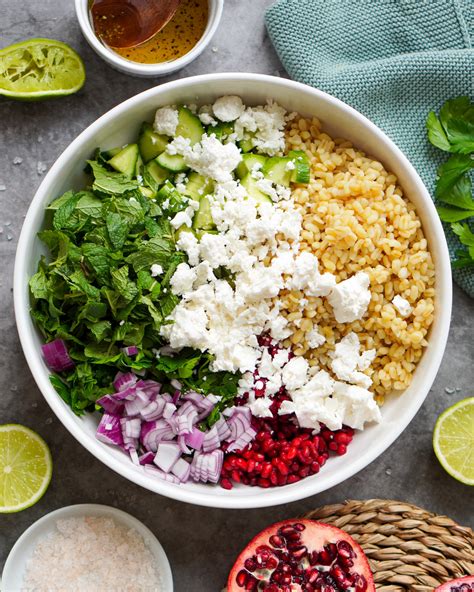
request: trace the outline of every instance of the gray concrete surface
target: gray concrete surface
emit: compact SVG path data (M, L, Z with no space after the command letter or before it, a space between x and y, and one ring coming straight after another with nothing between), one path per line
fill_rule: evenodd
M122 75L109 68L91 51L82 37L75 18L72 0L61 2L50 0L0 0L0 46L31 37L52 37L66 41L78 50L84 58L88 76L84 89L77 95L54 102L31 104L0 101L0 186L6 186L0 193L0 380L0 423L19 422L36 430L49 442L54 460L54 476L47 494L37 505L17 515L0 515L0 567L17 538L31 523L48 512L68 504L94 502L114 505L137 516L155 532L167 551L172 567L177 591L216 592L224 582L227 571L239 550L252 535L271 521L299 514L320 505L352 498L387 498L405 500L448 515L464 524L472 522L473 490L454 481L442 470L432 452L431 435L436 418L443 409L460 399L474 394L474 309L473 302L456 286L454 292L453 321L446 355L429 397L411 425L391 448L362 472L339 486L318 496L286 506L252 511L228 511L196 507L166 499L133 485L104 466L77 443L53 415L36 386L23 358L16 331L13 310L12 278L15 249L24 215L45 171L77 134L100 115L123 100L162 81L137 79ZM234 70L275 74L284 72L263 28L263 13L270 0L227 0L223 21L211 45L199 59L176 76L181 77L199 73Z

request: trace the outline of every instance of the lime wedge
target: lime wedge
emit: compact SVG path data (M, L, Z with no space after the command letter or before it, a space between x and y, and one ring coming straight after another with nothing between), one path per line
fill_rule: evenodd
M436 423L433 436L433 445L436 456L443 467L449 474L459 481L468 485L474 485L474 396L463 400L450 407L440 415Z
M35 504L43 495L48 487L52 473L52 460L48 446L40 436L28 428L17 424L0 425L0 513L9 513L21 511Z
M39 100L72 94L80 89L85 81L85 72L82 60L78 54L69 46L59 41L47 39L37 38L17 43L0 50L0 94L14 99L25 100Z

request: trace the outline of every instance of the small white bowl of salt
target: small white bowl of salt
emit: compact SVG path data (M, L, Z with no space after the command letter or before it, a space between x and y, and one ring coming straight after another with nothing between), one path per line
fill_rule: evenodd
M171 568L162 546L152 532L138 520L125 512L109 506L93 504L81 504L62 508L46 515L33 524L22 534L13 547L4 566L1 588L2 592L99 592L119 590L129 592L173 592L173 586Z

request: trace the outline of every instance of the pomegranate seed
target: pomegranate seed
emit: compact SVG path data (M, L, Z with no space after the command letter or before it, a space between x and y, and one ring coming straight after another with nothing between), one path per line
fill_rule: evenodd
M285 546L285 542L283 538L281 536L277 535L272 535L269 539L270 544L274 547L278 548L282 548Z
M333 441L332 441L328 444L328 448L333 451L337 451L338 447L338 446L337 442Z
M336 451L338 455L344 455L347 451L347 446L343 444L339 444Z
M355 557L355 553L351 545L346 541L339 541L337 544L337 549L338 555L342 558L350 558Z
M290 474L287 479L287 483L289 484L298 482L300 479L300 477L298 475Z
M249 574L248 578L245 584L245 590L249 591L250 592L254 592L257 590L258 586L258 580L253 576Z
M293 558L299 561L304 558L307 554L307 550L308 551L306 546L301 546L291 550L291 554Z
M247 580L248 574L249 573L244 570L240 570L237 575L236 578L236 582L239 587L244 587Z
M245 569L251 572L255 571L257 568L257 564L254 558L249 558L245 560L244 565Z
M226 478L222 479L221 479L220 483L221 487L228 490L232 489L233 486L230 480Z
M263 467L261 472L261 476L265 479L267 479L270 475L272 471L272 467L270 463L266 463Z
M353 582L353 584L355 587L355 591L358 592L365 592L367 589L367 582L364 576L360 575L357 574Z

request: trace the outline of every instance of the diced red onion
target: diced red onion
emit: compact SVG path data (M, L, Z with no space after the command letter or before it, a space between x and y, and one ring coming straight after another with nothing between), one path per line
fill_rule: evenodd
M134 374L130 372L126 373L118 372L113 382L113 385L116 391L119 392L127 388L133 386L137 382L137 378Z
M70 357L68 351L65 341L61 339L56 339L41 346L42 352L46 363L50 369L56 372L61 372L73 368L75 365L73 361Z
M164 440L169 441L173 440L175 435L166 420L162 419L149 422L144 422L141 429L140 440L147 451L156 452L159 443Z
M256 435L256 431L250 427L247 431L243 433L233 442L229 445L227 451L230 452L243 449L254 439Z
M182 458L179 458L176 462L171 469L171 473L173 473L182 483L187 481L189 478L191 468L188 462Z
M160 442L157 449L157 452L154 459L154 464L158 466L162 470L167 473L169 472L175 463L180 457L182 453L178 444L173 442Z
M184 438L187 445L196 450L201 450L205 434L195 426L194 426L191 433L185 435Z
M124 438L128 437L129 438L139 438L141 429L141 420L137 418L133 418L125 417L120 420L122 431Z
M134 400L125 400L125 411L128 416L135 416L139 414L149 403L149 396L143 391L136 389L136 395Z
M221 416L215 424L214 424L217 430L219 437L220 440L223 441L227 440L228 437L231 436L231 430L228 425L225 419Z
M126 355L130 357L134 356L138 354L138 348L135 346L127 346L120 349Z
M107 394L98 399L96 402L99 405L105 410L105 412L117 415L122 413L124 405L113 396L114 395Z
M181 395L181 391L179 390L175 390L174 394L172 398L172 403L176 405L179 400Z
M166 402L163 409L163 418L168 419L173 416L177 409L176 405L172 403Z
M214 425L209 431L205 433L202 448L205 453L211 452L216 449L220 446L220 441L217 428Z
M180 480L175 476L170 473L166 473L152 465L146 464L148 465L144 465L144 470L149 473L162 479L165 481L176 484L180 484Z
M192 450L186 445L186 435L179 435L178 438L178 444L182 453L185 454L191 454Z
M159 395L162 384L152 380L145 380L141 379L136 383L136 387L146 392L150 396L155 395Z
M145 453L139 456L139 464L142 465L152 464L155 456L155 452L145 452Z
M150 401L144 408L140 410L140 416L146 421L150 421L158 419L162 417L163 411L165 405L165 401L160 395L158 397Z
M130 449L129 451L130 457L134 465L138 466L140 465L138 453L137 453L136 449Z
M115 415L104 413L97 428L96 434L96 438L100 441L104 443L122 447L124 446L122 431L120 421L120 417Z

